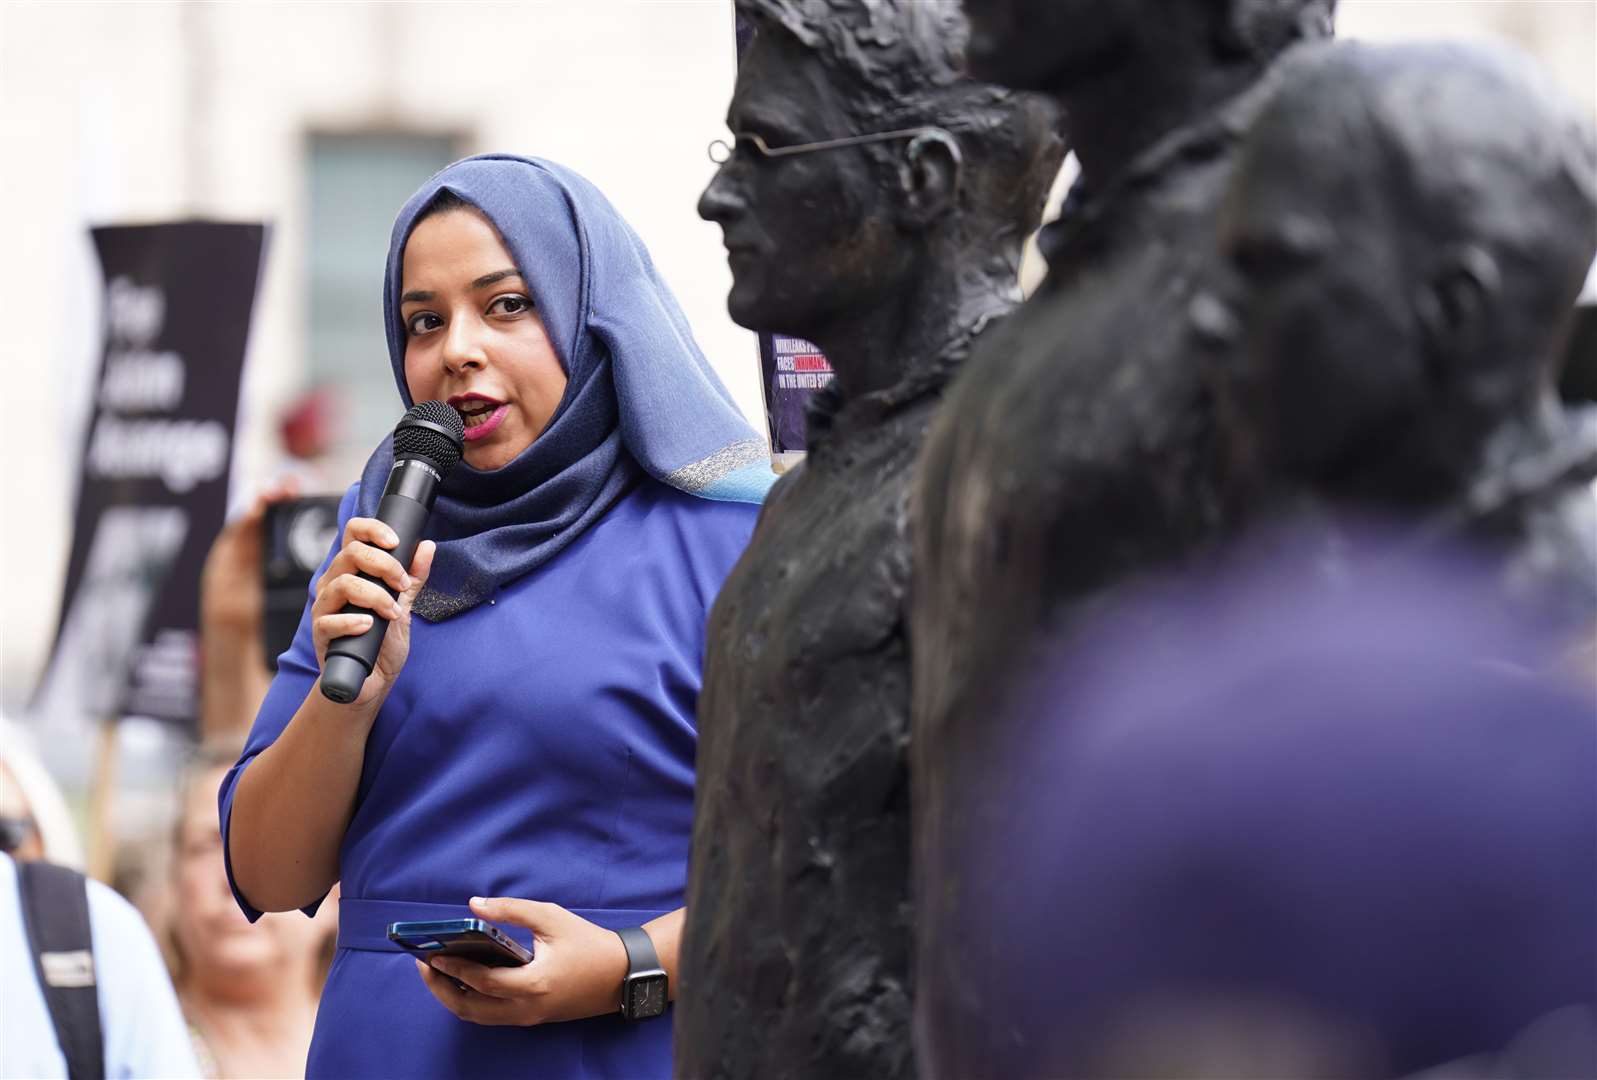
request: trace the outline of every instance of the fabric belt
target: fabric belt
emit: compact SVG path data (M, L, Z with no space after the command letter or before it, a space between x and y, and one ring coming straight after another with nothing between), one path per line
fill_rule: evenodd
M423 921L476 918L466 904L451 904L342 898L338 906L338 948L387 952L403 951L386 937L389 923L401 921ZM672 909L609 909L570 909L575 914L605 928L615 930L642 925ZM532 948L531 931L519 926L497 923L502 930L525 947Z

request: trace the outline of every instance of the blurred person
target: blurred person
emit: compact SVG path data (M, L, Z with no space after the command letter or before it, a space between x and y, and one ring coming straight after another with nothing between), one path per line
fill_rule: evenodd
M264 548L263 521L267 507L299 496L300 480L289 476L264 489L241 515L226 523L209 549L200 578L200 734L202 740L241 739L250 726L272 681L264 650L266 600L263 568Z
M1491 557L1447 547L1365 563L1353 577L1328 577L1321 537L1303 531L1255 539L1217 577L1164 584L1041 655L1034 684L1018 697L993 767L1008 776L1005 815L969 842L955 868L982 894L980 934L994 946L970 974L991 988L1010 1035L991 1058L939 1057L940 1076L1024 1078L1209 1077L1566 1080L1597 1075L1597 703L1590 694L1525 673L1558 637L1558 624L1501 605ZM1359 528L1367 549L1396 551L1391 522Z
M1047 93L1061 104L1080 173L1057 220L1038 236L1049 273L1035 293L973 348L926 437L915 489L914 726L911 742L918 914L916 1030L922 1045L1001 1039L1003 1020L988 1009L989 994L969 973L988 943L973 933L965 886L944 862L962 827L1001 811L1005 778L969 772L996 729L1002 703L1034 639L1061 617L1089 617L1100 595L1208 549L1229 535L1216 411L1190 339L1193 304L1221 267L1214 245L1215 222L1243 137L1271 96L1273 68L1296 44L1330 37L1336 0L966 0L971 74L1011 88Z
M30 735L13 721L0 716L0 828L6 836L6 850L17 860L43 860L62 866L82 868L83 854L75 823L59 787L33 749Z
M908 509L914 462L945 388L979 337L1019 303L1018 272L1024 240L1035 229L1064 152L1051 102L977 83L964 76L965 23L956 0L811 4L801 12L782 0L739 0L757 32L742 58L727 120L735 141L700 201L700 215L722 226L733 278L728 310L748 329L799 335L821 346L837 375L810 403L808 453L773 489L751 542L711 612L700 713L693 856L677 1023L677 1071L687 1077L912 1076L909 754L910 642L907 627L912 525Z
M223 845L236 899L252 920L264 910L315 909L328 887L341 880L339 947L321 1002L306 1069L311 1076L537 1075L611 1077L667 1076L671 1066L670 1020L663 991L651 1011L617 1015L644 948L674 977L691 825L696 710L706 611L749 535L771 475L767 452L704 360L678 307L637 237L597 189L569 169L536 159L491 154L458 162L429 180L398 214L383 285L390 358L401 401L446 400L466 421L465 459L443 481L425 539L408 569L383 550L397 541L373 515L394 459L386 439L340 508L341 532L240 759L220 790ZM527 967L496 970L458 960L419 965L386 939L389 922L471 916L509 924L536 953ZM375 616L391 620L376 667L351 705L332 704L316 685L329 639L366 630ZM386 581L399 597L355 576L359 570ZM348 602L374 614L342 614Z
M336 933L336 905L327 904L312 921L287 915L267 916L252 926L232 899L215 811L215 793L238 754L236 742L203 748L183 773L171 864L172 892L167 924L173 979L201 1067L209 1077L266 1078L301 1076L315 1020L324 954Z
M81 875L82 854L75 824L60 789L32 749L27 733L9 720L0 719L0 905L0 1077L182 1077L198 1075L169 980L147 924L137 909L111 888Z
M1222 346L1242 350L1215 384L1232 421L1225 430L1237 472L1254 477L1253 512L1311 514L1335 531L1335 518L1351 507L1412 523L1402 543L1418 547L1466 537L1497 552L1503 594L1524 603L1556 606L1582 637L1597 629L1597 409L1562 407L1556 390L1582 287L1597 250L1597 130L1528 60L1506 50L1460 45L1373 46L1350 43L1306 49L1283 67L1281 90L1247 137L1221 220L1220 244L1241 281Z
M0 1066L0 1077L33 1080L58 1077L177 1078L199 1076L178 1004L155 941L137 910L109 887L66 868L41 862L18 863L8 853L0 854Z

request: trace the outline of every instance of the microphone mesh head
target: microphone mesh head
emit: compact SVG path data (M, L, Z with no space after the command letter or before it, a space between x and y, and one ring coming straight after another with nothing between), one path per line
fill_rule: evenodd
M394 434L394 458L418 458L430 464L441 474L445 474L459 462L463 452L464 423L459 413L453 408L440 401L424 401L414 405L396 427Z

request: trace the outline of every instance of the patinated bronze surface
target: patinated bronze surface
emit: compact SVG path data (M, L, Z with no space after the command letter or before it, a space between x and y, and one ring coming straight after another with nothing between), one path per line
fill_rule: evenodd
M1122 575L1091 612L1027 640L1039 656L1001 712L958 714L959 751L941 763L977 815L953 821L965 848L939 847L945 883L964 917L945 939L972 942L956 978L983 996L954 1003L966 1032L922 1027L928 1073L949 1077L1460 1076L1473 1071L1578 1076L1594 1060L1589 1036L1543 1040L1547 1017L1593 999L1591 885L1527 887L1533 862L1567 878L1593 875L1592 657L1579 668L1579 689L1535 675L1597 625L1597 425L1561 407L1554 392L1579 293L1597 246L1597 131L1518 58L1475 47L1324 44L1297 49L1273 74L1277 90L1242 140L1218 215L1217 262L1192 305L1193 347L1215 392L1215 441L1227 463L1218 494L1234 497L1250 535L1214 565L1135 588ZM1530 804L1538 816L1514 842L1502 839ZM1526 861L1539 838L1562 846L1563 854ZM1512 930L1484 910L1531 912ZM922 1009L943 1004L923 977Z
M973 59L983 74L1010 85L1049 91L1064 104L1083 173L1062 217L1044 236L1050 274L1036 296L983 340L949 390L946 406L929 433L916 491L914 795L918 915L917 1036L927 1062L956 1062L979 1071L1003 1041L1022 1037L993 1012L977 959L986 945L973 917L1004 883L961 878L949 860L964 835L994 835L1004 807L1004 782L984 764L1004 692L1039 632L1062 618L1079 618L1143 571L1167 568L1226 532L1228 498L1215 410L1192 334L1214 316L1199 300L1216 272L1215 221L1241 138L1267 100L1270 65L1289 43L1329 32L1330 0L1121 0L1111 3L972 0Z
M1216 384L1234 421L1226 430L1235 473L1260 483L1248 502L1262 514L1309 513L1329 521L1351 509L1406 523L1413 544L1480 542L1501 555L1506 595L1556 608L1590 632L1597 613L1597 504L1589 485L1597 471L1597 414L1564 410L1555 392L1579 294L1597 248L1597 141L1588 122L1516 55L1454 45L1378 47L1346 44L1304 50L1283 68L1282 90L1248 137L1222 219L1221 246L1241 282L1233 304L1246 343L1232 376Z
M740 70L728 126L776 148L935 124L947 134L767 158L742 141L701 199L700 213L723 227L734 279L728 308L742 326L803 336L821 346L838 374L811 417L810 454L772 491L748 550L724 586L711 614L699 724L694 839L676 1018L677 1074L687 1078L907 1077L915 1073L910 1037L912 924L910 901L908 588L911 548L908 506L913 463L946 382L984 325L1013 307L1022 241L1035 225L1063 151L1049 103L973 84L960 73L965 26L952 2L792 4L768 0L738 4L758 27Z

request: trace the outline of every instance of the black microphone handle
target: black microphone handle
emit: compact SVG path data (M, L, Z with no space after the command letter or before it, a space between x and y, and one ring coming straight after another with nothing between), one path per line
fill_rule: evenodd
M437 481L430 469L418 462L403 461L396 463L375 516L393 529L400 542L390 552L408 572L429 516ZM348 603L343 609L344 614L371 614L374 624L364 633L335 639L330 642L324 659L320 685L324 697L342 705L353 702L374 667L389 621L364 607ZM398 594L386 582L362 572L357 576L380 585L391 597Z

